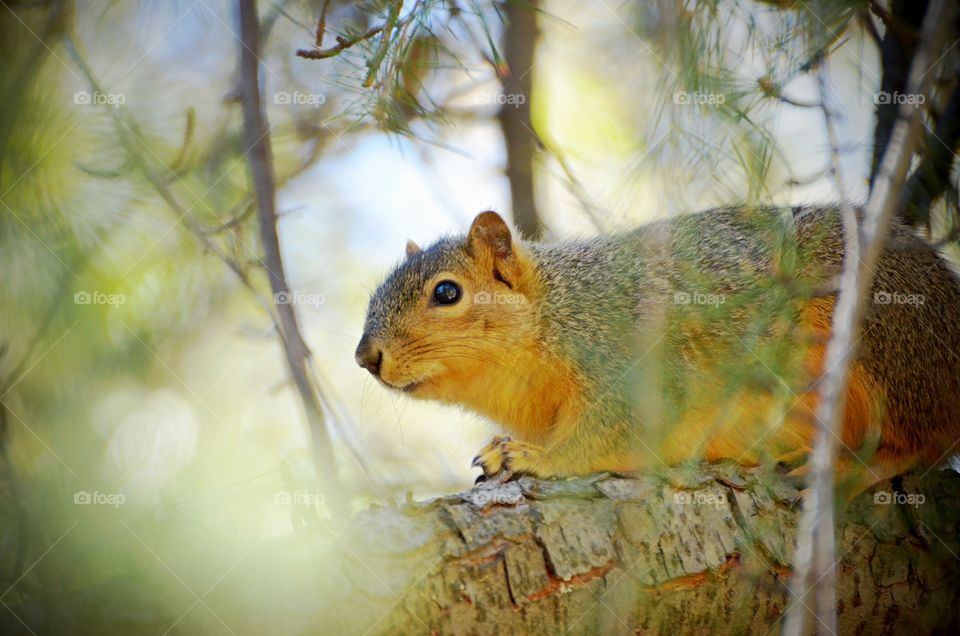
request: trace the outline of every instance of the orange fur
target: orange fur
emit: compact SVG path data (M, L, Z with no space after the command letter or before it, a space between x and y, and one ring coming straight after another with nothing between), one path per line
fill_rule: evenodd
M466 404L478 412L498 422L504 423L509 433L531 443L544 444L555 434L564 422L576 422L579 416L578 410L581 380L561 361L548 358L534 346L519 346L488 351L488 361L450 370L444 379L444 390L436 396L440 399L452 403Z
M709 461L732 459L744 465L754 465L765 459L793 464L806 456L812 448L817 431L815 416L818 399L817 385L812 384L808 390L799 395L780 421L770 413L779 405L771 394L742 392L737 397L722 404L710 404L707 408L691 408L667 437L662 449L664 459L669 463L701 457ZM854 362L849 373L840 437L843 446L838 468L843 472L853 464L852 455L868 443L880 437L883 393L879 385L867 375L862 366ZM826 342L830 339L833 304L832 298L820 298L809 302L800 315L801 338L812 342L805 355L804 366L810 381L817 381L825 368ZM896 456L886 452L882 458L879 454L861 479L871 483L902 470L913 461L913 456ZM885 433L895 428L887 423Z
M845 447L852 450L859 448L867 439L879 437L880 415L883 399L881 387L868 376L861 365L854 361L850 368L842 424L841 440ZM826 344L832 336L831 326L834 303L833 298L819 298L811 301L803 312L801 320L817 343L809 348L806 364L807 372L811 378L819 378L825 369ZM806 405L812 414L816 408L816 397L814 393Z

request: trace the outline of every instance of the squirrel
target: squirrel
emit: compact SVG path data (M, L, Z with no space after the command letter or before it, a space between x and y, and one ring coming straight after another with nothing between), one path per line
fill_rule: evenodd
M731 460L747 467L767 462L802 475L818 429L814 416L844 252L843 226L839 211L829 207L739 207L714 209L655 222L630 231L593 238L546 243L519 240L496 211L479 213L465 236L444 237L425 250L408 240L405 259L373 293L355 360L386 386L417 398L463 406L500 424L509 435L496 437L473 460L483 472L478 481L502 472L564 478L605 471L619 474L675 466L687 462ZM838 470L854 493L915 468L942 464L960 443L960 279L939 251L895 219L878 263L845 396Z

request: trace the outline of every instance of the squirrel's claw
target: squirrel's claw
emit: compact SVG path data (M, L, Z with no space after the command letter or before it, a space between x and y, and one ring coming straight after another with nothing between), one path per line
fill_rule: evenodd
M539 475L543 472L536 469L543 456L543 449L527 443L504 436L498 436L493 438L492 442L483 448L472 461L472 466L480 468L483 472L483 477L487 479L506 474L506 478L500 481L505 481L514 473Z
M504 460L502 445L510 441L510 437L495 436L491 443L481 449L473 459L471 465L481 469L484 477L489 478L498 473L503 468Z

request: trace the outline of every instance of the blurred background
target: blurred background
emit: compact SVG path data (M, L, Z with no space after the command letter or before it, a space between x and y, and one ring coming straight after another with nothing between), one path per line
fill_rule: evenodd
M266 624L284 634L304 630L323 550L344 549L324 528L332 516L331 488L346 511L463 490L477 477L469 461L497 428L472 414L387 392L353 361L369 295L401 256L407 238L425 246L443 234L463 232L479 210L504 211L528 237L548 240L611 231L712 205L743 202L799 203L837 200L820 98L834 112L847 196L862 200L871 175L882 68L863 3L649 2L594 0L343 2L260 1L260 86L276 178L277 224L289 293L278 299L267 279L238 83L241 30L236 3L217 0L4 1L0 5L0 275L0 391L3 463L0 538L0 625L12 632L117 629L138 633L255 633ZM334 462L321 468L311 445L328 443L310 427L275 324L281 304L292 307L311 355L308 372ZM825 97L809 68L827 54Z

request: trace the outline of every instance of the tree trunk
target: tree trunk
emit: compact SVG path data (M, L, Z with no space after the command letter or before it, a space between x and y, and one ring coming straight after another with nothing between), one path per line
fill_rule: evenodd
M698 484L680 489L654 477L627 479L604 475L574 480L544 481L526 478L504 484L483 484L467 492L430 501L376 508L358 514L340 536L340 562L327 572L334 597L325 599L315 627L329 633L556 634L644 634L765 633L776 629L790 597L787 589L798 510L796 491L784 484L764 485L754 476L731 469L706 475ZM838 605L841 634L959 633L960 614L955 600L960 592L960 508L957 503L960 475L951 471L940 471L885 483L851 503L838 528Z
M503 49L508 73L501 78L504 98L499 109L498 118L505 141L506 157L505 171L509 182L514 223L525 238L532 240L541 239L543 227L536 205L534 174L534 159L536 151L536 141L531 118L532 80L536 64L535 51L539 35L538 20L539 0L510 0L503 5L506 19Z

